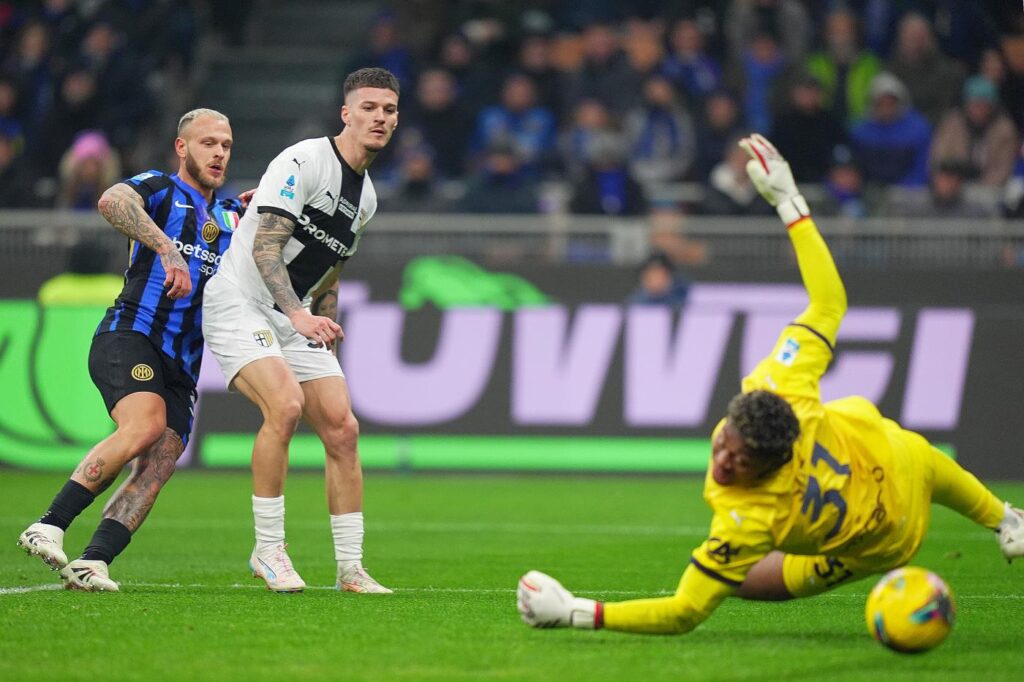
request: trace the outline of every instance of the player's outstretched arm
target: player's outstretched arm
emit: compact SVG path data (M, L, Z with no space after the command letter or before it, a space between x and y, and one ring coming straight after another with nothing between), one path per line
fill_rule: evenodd
M761 135L754 134L739 143L751 158L747 165L747 172L759 192L777 211L787 228L796 253L801 275L810 300L808 308L797 318L797 322L806 325L822 335L834 346L838 329L847 307L846 292L830 252L814 223L810 218L810 211L794 180L788 163L773 145Z
M139 242L158 254L166 274L164 284L169 298L174 299L187 296L192 290L191 279L187 264L166 234L152 219L145 210L145 203L141 196L125 183L118 183L107 189L101 196L98 202L98 210L113 227L131 239Z
M294 231L297 223L292 219L273 212L261 213L254 239L252 254L257 268L276 304L288 317L296 331L318 345L331 346L340 331L340 326L331 318L314 315L304 308L292 286L283 257L283 251Z
M733 588L704 575L691 565L685 572L674 595L668 597L604 603L593 600L576 597L553 578L538 571L531 571L521 578L517 591L517 607L523 621L535 628L570 627L581 629L604 629L643 634L682 634L690 631L706 619L721 602L733 592Z

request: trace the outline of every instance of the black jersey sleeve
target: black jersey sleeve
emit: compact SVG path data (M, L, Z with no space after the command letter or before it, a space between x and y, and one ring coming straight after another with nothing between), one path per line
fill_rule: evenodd
M165 173L155 170L150 170L127 179L122 182L134 189L144 200L147 212L151 214L156 202L154 198L163 195L163 191L169 188L174 183Z

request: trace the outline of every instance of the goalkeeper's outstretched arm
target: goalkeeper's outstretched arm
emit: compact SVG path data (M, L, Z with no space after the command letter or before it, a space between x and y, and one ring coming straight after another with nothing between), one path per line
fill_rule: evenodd
M795 321L799 324L806 325L824 337L834 347L838 329L847 307L846 292L830 252L811 218L807 204L794 182L789 165L774 146L762 136L755 134L739 142L751 158L747 165L747 173L763 197L775 207L781 219L786 223L791 241L795 250L801 275L810 300L809 306Z
M537 628L570 627L581 629L604 629L647 634L682 634L690 631L706 619L722 601L733 592L735 588L703 573L695 564L691 564L684 573L675 594L669 597L603 603L590 599L576 597L552 577L538 571L529 571L520 581L517 593L518 610L525 623Z

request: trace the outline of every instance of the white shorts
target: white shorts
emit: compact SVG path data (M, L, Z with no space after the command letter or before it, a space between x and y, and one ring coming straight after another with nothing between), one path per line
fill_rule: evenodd
M207 345L217 359L228 386L243 367L258 359L269 357L280 357L285 360L300 383L330 376L344 377L335 353L322 347L311 347L307 339L295 331L287 317L268 304L252 299L232 282L222 277L213 276L208 282L204 292L203 311L203 331Z

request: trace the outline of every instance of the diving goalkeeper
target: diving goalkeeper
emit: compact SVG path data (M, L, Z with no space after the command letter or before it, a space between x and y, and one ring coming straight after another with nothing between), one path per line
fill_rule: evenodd
M698 626L728 595L757 600L780 600L817 595L844 584L906 564L917 553L927 529L932 501L997 532L999 546L1006 560L1024 556L1024 512L999 500L969 473L919 435L882 416L871 402L858 396L822 403L818 383L831 359L839 326L846 310L846 294L832 258L794 182L789 165L769 141L757 134L739 143L751 157L746 170L763 197L774 206L788 228L810 305L783 330L774 348L742 382L742 392L733 398L712 436L712 455L703 496L714 512L708 539L694 551L674 596L609 603L575 597L553 578L532 570L518 582L518 608L524 622L535 627L603 628L636 633L685 633Z

